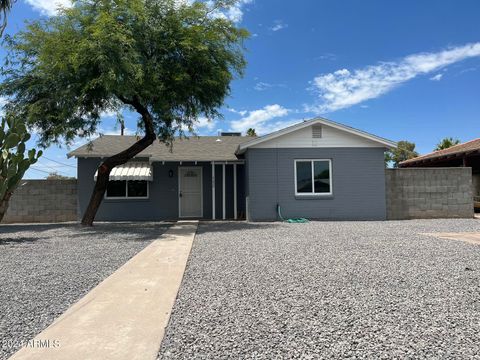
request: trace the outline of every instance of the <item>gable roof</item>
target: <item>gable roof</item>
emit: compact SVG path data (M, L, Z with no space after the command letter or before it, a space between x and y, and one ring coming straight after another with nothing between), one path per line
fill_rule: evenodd
M410 166L418 164L429 161L442 160L448 157L468 155L474 152L480 151L480 138L479 138L460 144L459 144L443 150L439 150L404 161L399 164L401 166Z
M235 161L250 147L316 124L328 126L371 141L381 147L392 148L398 145L394 142L357 129L322 118L315 118L288 127L264 136L254 138L246 136L193 136L189 138L175 138L172 149L157 140L152 145L136 156L136 158L149 158L151 162L160 161ZM135 136L104 135L66 154L70 157L89 157L102 158L112 156L128 148L139 139Z
M152 145L136 156L137 158L146 157L152 161L236 161L238 159L235 153L240 144L248 141L251 137L235 136L208 136L184 138L179 138L175 139L172 149L157 140ZM67 154L68 157L108 157L116 154L124 150L135 143L137 140L137 136L104 135L81 147Z
M367 139L376 143L380 146L389 148L393 148L397 147L397 143L375 135L329 120L322 118L314 118L314 119L302 122L277 131L254 139L244 143L240 144L237 154L243 154L249 147L257 145L276 138L290 133L313 125L325 125Z

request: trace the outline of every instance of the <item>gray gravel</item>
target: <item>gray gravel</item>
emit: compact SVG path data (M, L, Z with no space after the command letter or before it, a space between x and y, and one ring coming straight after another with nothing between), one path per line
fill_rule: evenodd
M47 326L70 306L95 286L150 243L168 228L168 224L134 223L124 223L110 224L100 223L92 228L83 228L76 224L64 225L0 225L0 359L5 359L19 348L20 344L31 339Z
M429 232L449 232L480 231L480 220L417 220L398 222L314 222L307 224L262 223L258 224L232 223L207 223L200 226L177 301L158 358L428 358L460 359L480 358L480 246L420 235Z

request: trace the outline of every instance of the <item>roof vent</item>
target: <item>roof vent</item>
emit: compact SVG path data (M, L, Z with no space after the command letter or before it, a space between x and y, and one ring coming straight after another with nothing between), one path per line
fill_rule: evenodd
M313 125L312 128L312 138L322 138L322 126L318 125Z
M216 142L222 142L222 140L218 138L217 137Z
M236 136L240 137L241 136L241 132L220 132L220 136Z

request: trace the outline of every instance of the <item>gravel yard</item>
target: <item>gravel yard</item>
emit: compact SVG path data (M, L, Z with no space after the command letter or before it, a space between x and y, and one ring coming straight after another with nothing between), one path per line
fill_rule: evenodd
M480 358L480 246L422 235L423 233L480 231L480 220L415 220L398 222L315 222L303 224L257 223L203 223L199 228L179 295L158 358L354 358Z
M21 343L30 340L60 315L71 305L169 228L168 224L132 223L120 223L112 224L100 223L92 228L83 228L76 224L60 225L0 225L0 359L6 359L17 349Z

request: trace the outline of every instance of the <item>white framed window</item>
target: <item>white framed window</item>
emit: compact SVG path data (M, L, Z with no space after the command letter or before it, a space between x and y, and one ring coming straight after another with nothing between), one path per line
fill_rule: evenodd
M109 181L107 187L105 194L106 199L149 199L149 182L141 180L121 180L119 181Z
M332 163L330 159L304 159L300 160L295 160L294 164L295 178L295 195L300 196L308 195L309 196L315 196L332 195Z

